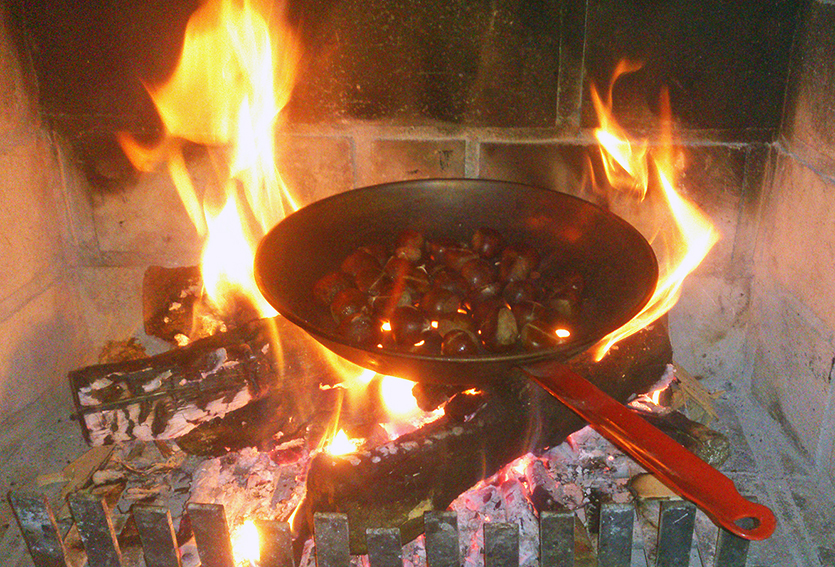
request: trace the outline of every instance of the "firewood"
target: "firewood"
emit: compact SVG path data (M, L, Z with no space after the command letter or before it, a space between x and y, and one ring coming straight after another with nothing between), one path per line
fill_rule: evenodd
M314 512L340 512L348 515L352 553L365 553L365 529L371 527L400 527L404 543L423 532L423 511L444 509L460 494L528 451L537 452L560 443L585 424L573 412L531 381L512 373L483 388L484 403L465 419L456 411L448 411L444 417L420 429L381 446L342 456L321 453L312 460L307 482L307 495L294 519L294 535L297 542L304 540L312 529ZM673 357L665 321L660 321L621 342L599 363L588 352L567 361L567 365L622 403L634 394L644 392L660 378ZM453 397L446 408L461 407ZM473 395L461 392L457 397Z
M199 424L223 416L267 395L281 392L294 399L294 407L311 403L312 392L317 391L321 383L333 384L339 380L322 349L305 333L281 317L258 320L238 328L198 340L184 347L143 359L91 366L70 372L68 376L77 414L85 440L92 446L137 439L146 441L175 439L187 433ZM277 336L284 337L278 342L273 338Z

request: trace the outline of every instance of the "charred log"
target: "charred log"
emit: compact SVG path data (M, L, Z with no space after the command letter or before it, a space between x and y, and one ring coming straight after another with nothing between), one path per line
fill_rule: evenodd
M352 553L365 553L365 529L369 527L399 527L405 543L423 532L423 511L444 509L460 494L526 452L539 452L560 442L584 425L581 419L537 385L517 375L500 376L476 401L471 393L459 393L447 406L450 410L439 420L384 445L345 456L334 456L323 453L313 459L308 476L306 498L295 517L294 532L300 542L311 532L315 512L341 512L348 514ZM575 372L580 373L617 400L624 402L633 394L645 392L663 373L672 356L666 323L659 322L623 341L599 363L589 353L582 354L567 363ZM475 408L469 415L460 408Z
M331 384L338 381L320 348L303 332L282 318L258 320L230 331L217 334L156 356L136 360L92 366L69 372L69 381L84 439L93 446L136 439L149 441L180 438L200 424L228 414L254 401L284 396L294 399L290 414L297 415L313 411L314 395L321 383ZM275 336L285 337L279 344Z

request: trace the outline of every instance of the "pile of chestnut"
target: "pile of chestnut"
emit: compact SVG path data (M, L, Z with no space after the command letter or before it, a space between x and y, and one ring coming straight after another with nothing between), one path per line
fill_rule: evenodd
M552 347L567 341L581 302L584 278L576 270L563 269L545 278L539 270L541 258L538 249L523 243L506 243L501 233L489 227L476 229L468 244L446 238L427 239L417 230L405 230L398 236L392 253L379 243L362 246L345 258L337 270L327 274L315 283L313 293L319 302L328 307L337 325L336 333L354 344L400 350L429 355L466 356L488 353L520 352Z

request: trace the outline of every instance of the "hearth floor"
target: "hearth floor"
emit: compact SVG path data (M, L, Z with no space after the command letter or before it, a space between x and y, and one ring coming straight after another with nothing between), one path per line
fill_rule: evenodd
M751 567L793 566L802 567L820 567L835 566L835 491L828 481L817 476L808 457L798 450L773 419L754 402L728 382L705 383L710 390L721 390L726 392L715 401L719 419L710 426L728 436L733 446L733 455L720 469L736 483L739 490L772 508L778 518L777 530L770 540L751 543L747 565ZM88 451L77 424L71 418L72 409L67 392L53 392L4 421L0 427L0 485L4 491L36 487L39 476L42 482ZM22 567L32 565L5 498L0 508L0 567ZM691 553L691 567L703 567L698 552ZM56 493L61 485L53 484L41 488L48 493ZM637 554L633 554L633 565L646 565Z

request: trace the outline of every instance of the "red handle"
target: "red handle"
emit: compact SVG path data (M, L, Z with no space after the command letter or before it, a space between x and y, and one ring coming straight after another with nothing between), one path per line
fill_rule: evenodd
M584 378L562 364L555 362L545 362L520 368L523 372L589 423L592 427L627 453L676 493L697 505L716 523L742 538L753 540L765 539L771 536L776 525L774 516L770 509L760 504L748 501L738 493L732 481L659 430L615 400ZM755 526L749 529L742 527L738 524Z

